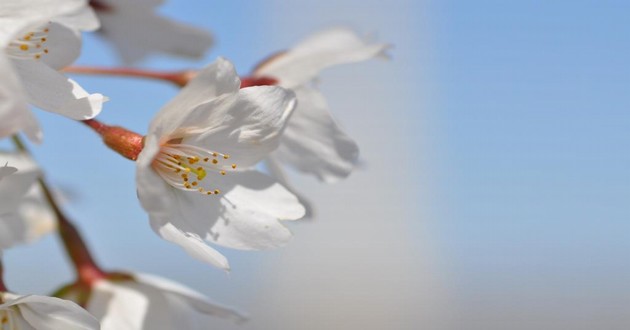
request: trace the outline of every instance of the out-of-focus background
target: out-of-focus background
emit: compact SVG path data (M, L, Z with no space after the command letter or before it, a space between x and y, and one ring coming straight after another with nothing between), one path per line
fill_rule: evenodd
M339 121L362 147L361 166L348 180L334 185L322 185L309 178L295 178L296 186L316 204L316 219L290 225L296 236L286 248L267 252L224 251L234 268L230 276L192 259L176 246L155 237L135 196L133 164L106 149L88 129L66 119L39 112L45 132L45 143L34 151L53 182L77 195L67 208L86 235L100 262L109 268L154 273L185 283L217 300L249 312L252 321L239 327L218 320L211 328L230 329L624 329L630 328L630 220L630 93L628 2L614 1L410 1L342 0L199 1L170 1L161 9L165 15L211 30L219 41L204 60L196 63L155 56L140 64L144 67L166 69L199 67L219 56L228 57L244 75L264 56L289 47L310 33L339 24L394 45L391 61L376 60L332 69L322 73L320 85ZM178 91L164 83L125 79L76 76L87 89L108 95L111 99L100 119L145 133L150 117ZM73 277L53 237L6 252L7 283L18 292L45 293ZM101 39L87 35L80 64L116 65L118 59Z

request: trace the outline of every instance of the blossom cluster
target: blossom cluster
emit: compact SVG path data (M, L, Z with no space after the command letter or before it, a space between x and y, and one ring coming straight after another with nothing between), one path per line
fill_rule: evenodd
M229 261L215 246L243 250L261 250L284 246L293 236L284 223L312 216L313 205L286 179L285 166L331 184L348 176L356 165L359 148L331 116L327 102L315 84L319 72L332 66L386 56L387 44L368 42L349 29L333 28L316 33L288 50L263 59L249 75L239 76L233 64L225 58L219 58L201 69L182 72L149 72L129 67L151 54L158 53L200 60L213 43L213 36L207 31L170 20L155 12L160 1L104 0L4 0L0 5L0 68L0 139L12 139L15 149L0 151L0 252L56 231L77 274L77 281L62 286L50 296L22 295L11 292L0 279L0 329L206 329L207 318L217 317L239 322L247 319L242 313L216 303L187 287L153 275L102 270L92 257L83 238L61 207L63 194L49 186L43 176L45 170L33 160L21 136L26 136L31 143L43 143L46 139L31 107L54 113L87 126L100 136L106 146L135 163L137 196L150 221L151 229L164 240L177 244L192 257L226 271L230 271ZM141 78L155 78L170 82L181 88L178 94L157 112L144 134L101 122L96 116L107 109L108 96L86 91L78 82L65 76L71 74L116 74ZM81 52L81 35L92 32L106 40L117 52L127 68L72 67Z

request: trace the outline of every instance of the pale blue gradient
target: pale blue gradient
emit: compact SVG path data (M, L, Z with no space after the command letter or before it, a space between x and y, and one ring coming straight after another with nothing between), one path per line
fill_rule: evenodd
M626 329L630 324L630 317L624 311L630 307L630 263L627 257L630 247L630 156L629 152L630 98L627 92L630 81L628 26L625 15L630 5L620 1L447 1L434 3L431 8L437 53L434 64L438 94L435 101L440 112L443 164L439 169L440 178L435 197L440 209L438 237L445 264L450 270L456 324L471 329L596 329Z
M283 250L251 253L224 249L235 271L229 276L191 259L177 247L154 236L135 197L134 164L107 150L88 129L66 119L38 112L45 130L45 144L33 149L54 183L73 189L80 198L67 207L87 236L99 260L109 268L156 273L186 283L224 303L241 306L255 317L245 328L330 328L340 319L353 330L362 316L377 328L382 322L396 329L623 329L630 327L630 261L630 152L630 73L629 4L621 1L334 1L169 1L162 12L213 31L219 42L205 60L194 63L156 56L141 65L158 68L197 68L221 55L231 59L244 74L264 56L287 47L313 31L332 25L347 25L394 44L392 62L373 61L324 72L321 86L339 120L360 143L365 168L337 186L321 186L308 179L296 181L321 205L322 219L291 227L297 232L294 241ZM104 122L122 125L142 133L156 110L178 91L170 85L136 80L76 76L86 89L104 93L112 99L101 117ZM8 284L18 291L44 293L72 276L53 237L35 245L7 251ZM99 39L87 36L81 64L115 64L115 58ZM323 284L318 297L308 285ZM372 286L379 277L385 289ZM320 300L331 304L317 309ZM341 298L326 301L334 293Z

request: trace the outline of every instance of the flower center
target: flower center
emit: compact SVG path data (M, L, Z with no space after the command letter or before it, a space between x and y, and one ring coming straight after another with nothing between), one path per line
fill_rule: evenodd
M166 143L161 147L159 152L152 164L153 169L168 183L172 186L181 190L190 191L195 191L207 195L217 195L221 193L216 187L212 187L208 177L208 173L218 173L225 176L229 170L233 170L237 168L236 164L226 162L231 156L219 152L206 150L195 146L178 143Z
M9 57L22 60L33 60L31 59L39 60L44 54L48 54L49 50L44 45L47 41L49 30L49 24L46 24L34 30L35 31L28 32L20 37L10 42L6 50Z
M13 314L15 312L11 310L0 310L0 330L19 330L17 322L15 322Z

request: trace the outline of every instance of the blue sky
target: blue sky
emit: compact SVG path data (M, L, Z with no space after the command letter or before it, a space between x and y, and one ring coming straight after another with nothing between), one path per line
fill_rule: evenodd
M448 1L431 4L430 8L434 32L435 57L432 63L437 93L436 109L439 113L441 166L436 198L440 212L438 230L440 250L446 253L444 263L452 274L452 285L463 320L476 320L474 328L499 328L511 320L524 328L582 328L627 326L629 320L616 312L620 306L627 306L630 288L625 280L630 274L630 264L625 260L630 247L629 232L630 163L628 125L630 121L628 88L630 69L627 64L630 48L624 14L630 5L617 1L530 1L512 2L490 1Z

